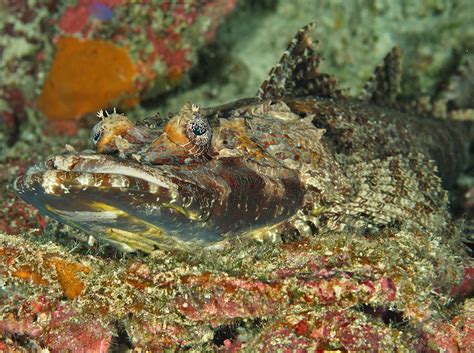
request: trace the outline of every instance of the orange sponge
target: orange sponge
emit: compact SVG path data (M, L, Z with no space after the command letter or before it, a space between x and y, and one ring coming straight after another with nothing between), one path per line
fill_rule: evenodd
M58 279L58 281L64 292L69 299L73 299L79 296L83 291L86 285L79 279L77 275L81 272L85 274L89 274L91 270L90 268L86 266L79 263L72 263L62 259L58 257L53 257L51 261L55 268Z
M54 61L37 102L39 107L51 120L67 120L80 118L83 114L96 111L105 107L115 105L135 105L138 101L138 92L134 87L134 81L137 74L137 70L126 49L118 47L108 42L99 40L86 40L69 37L59 37L57 44L57 49Z

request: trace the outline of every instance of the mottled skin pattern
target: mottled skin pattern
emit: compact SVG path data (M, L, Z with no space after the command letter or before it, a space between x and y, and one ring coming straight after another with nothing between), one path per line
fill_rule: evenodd
M353 100L320 100L308 99L306 100L292 100L287 103L296 111L315 114L314 123L316 127L325 129L327 138L331 140L335 153L348 157L351 162L368 162L377 158L385 158L391 156L402 155L406 156L412 153L420 153L427 159L436 161L439 173L447 187L454 184L456 176L465 168L469 157L466 143L469 139L469 132L465 123L435 119L422 118L402 113L392 109Z
M296 237L322 234L326 231L348 229L363 234L388 226L432 232L442 230L448 220L446 191L440 185L450 186L467 161L467 151L470 134L465 125L451 121L420 118L394 110L399 78L399 50L392 50L368 83L361 99L346 98L335 87L335 79L318 71L319 58L308 35L309 27L305 27L297 35L254 99L248 99L213 108L201 108L188 104L166 122L158 117L135 125L120 114L99 115L102 120L93 130L94 151L52 156L44 166L35 166L15 181L15 188L22 197L50 216L94 234L98 233L124 250L152 252L156 247L191 248L196 245L216 247L223 242L242 235L288 241Z

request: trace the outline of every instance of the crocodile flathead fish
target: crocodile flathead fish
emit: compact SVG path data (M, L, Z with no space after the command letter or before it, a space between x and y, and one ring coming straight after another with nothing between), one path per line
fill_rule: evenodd
M465 122L422 116L397 100L400 81L400 50L396 48L389 52L357 97L351 97L338 88L334 77L319 71L320 58L309 34L313 26L309 25L300 30L255 96L215 107L201 107L197 104L185 104L179 112L165 119L158 115L133 122L123 114L99 112L100 120L91 133L93 149L80 152L73 151L48 157L46 162L33 166L15 181L15 190L25 200L35 206L44 214L112 243L123 250L151 252L157 248L173 248L192 249L196 247L218 248L230 240L242 237L288 241L304 237L321 236L330 231L347 231L351 234L369 234L385 227L397 227L430 233L442 231L449 221L447 192L467 163L469 142L473 141L472 126Z

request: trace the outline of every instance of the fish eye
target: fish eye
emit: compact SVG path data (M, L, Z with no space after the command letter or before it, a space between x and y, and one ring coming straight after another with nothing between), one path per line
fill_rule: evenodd
M186 127L187 137L196 145L201 146L205 146L209 144L211 140L212 136L212 131L210 127L209 123L206 118L202 117L200 114L196 114L188 123Z
M192 127L192 131L196 136L200 136L206 133L207 131L207 130L206 126L203 126L203 124L199 124L195 122Z
M100 123L93 126L91 137L92 137L92 141L94 144L95 145L97 144L102 135L102 130L101 125Z

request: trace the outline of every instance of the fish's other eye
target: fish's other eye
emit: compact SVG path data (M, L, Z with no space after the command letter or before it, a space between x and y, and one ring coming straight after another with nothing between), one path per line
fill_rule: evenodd
M95 125L94 126L92 130L91 138L94 145L96 145L100 139L102 135L102 127L100 123L99 123Z

